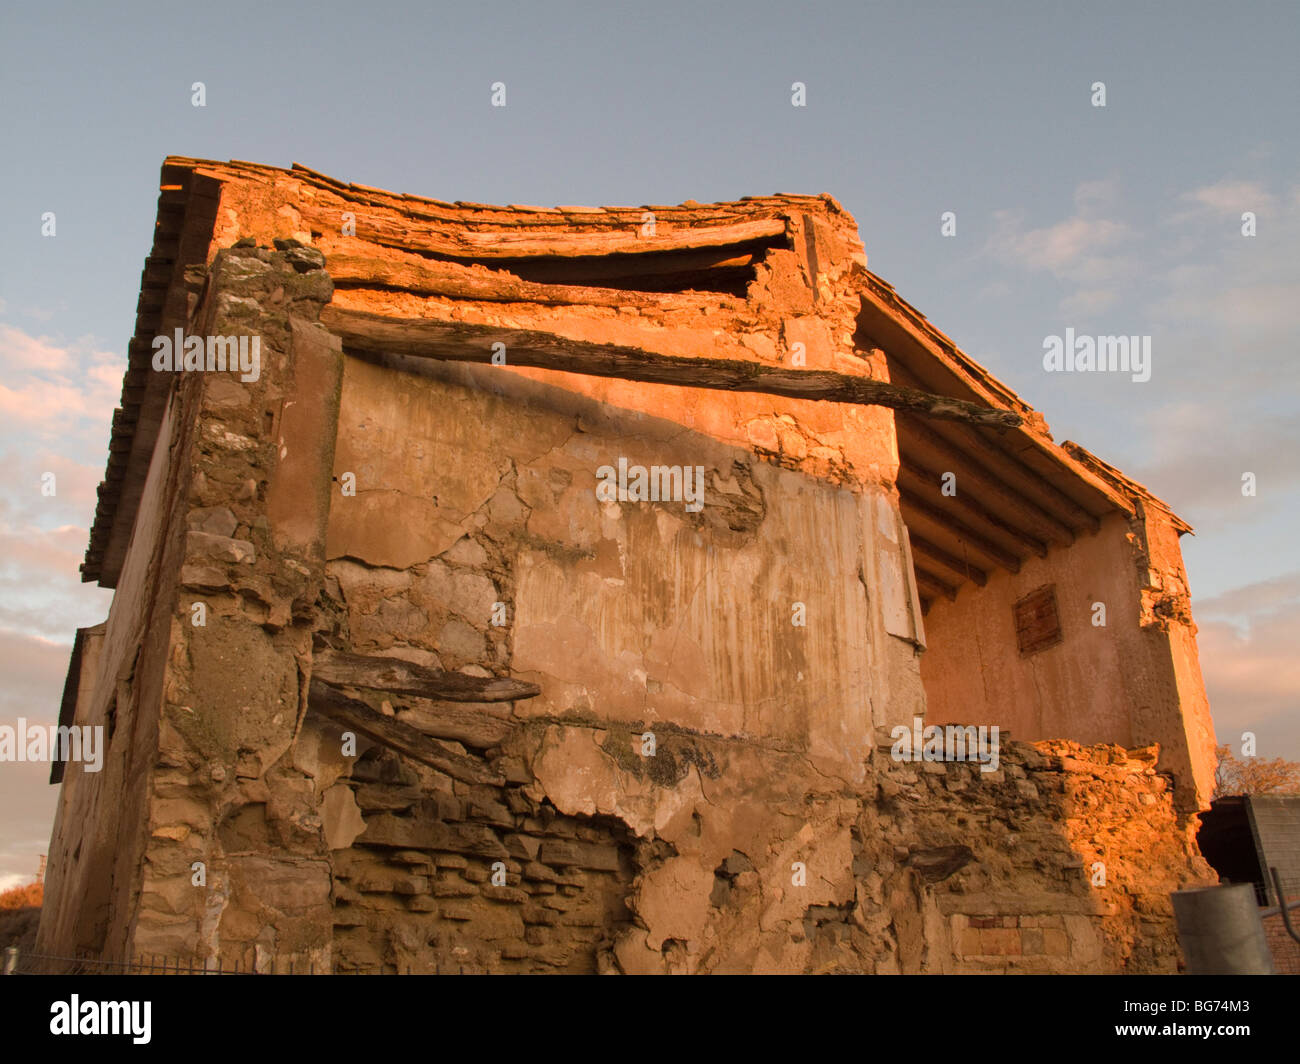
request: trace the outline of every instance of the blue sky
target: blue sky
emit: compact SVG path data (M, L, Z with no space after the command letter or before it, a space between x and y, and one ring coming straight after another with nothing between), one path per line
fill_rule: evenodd
M54 719L73 629L103 620L110 595L77 579L156 208L158 167L167 153L310 166L342 179L455 201L642 205L782 192L831 193L857 218L871 266L958 344L1045 413L1057 440L1074 439L1143 482L1198 529L1183 540L1205 672L1221 741L1254 729L1262 756L1299 757L1300 561L1292 539L1298 518L1300 249L1300 6L1293 3L1198 4L504 3L478 4L7 5L0 15L0 360L0 655L9 676L0 716ZM27 875L46 844L54 794L34 768L0 768L0 878ZM1152 380L1043 373L1042 338L1065 331L1152 336ZM39 475L58 473L58 496L40 497ZM1241 472L1257 473L1258 496L1242 498ZM507 107L490 107L490 85L506 83ZM807 84L807 107L790 106L792 82ZM941 212L956 212L957 235L940 236ZM1256 212L1258 235L1242 237L1241 212ZM56 212L57 236L41 237L42 212ZM206 107L191 106L192 82L205 82ZM1090 104L1095 81L1106 83L1106 107Z

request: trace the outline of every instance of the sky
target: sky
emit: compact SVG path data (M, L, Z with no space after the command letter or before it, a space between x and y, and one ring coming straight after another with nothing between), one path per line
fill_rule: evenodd
M1197 529L1183 540L1203 670L1221 743L1254 732L1259 756L1300 759L1300 557L1294 543L1300 481L1300 135L1300 5L1293 3L709 3L335 3L7 4L0 8L0 658L0 723L55 720L74 629L104 620L112 593L78 580L155 217L159 168L167 154L309 166L343 180L447 200L501 203L631 205L724 200L779 192L830 193L857 219L871 267L968 353L1045 414L1057 441L1073 439L1144 484ZM56 794L45 765L0 764L0 888L30 879L48 842ZM1044 372L1044 338L1075 334L1151 336L1152 377ZM490 105L495 82L506 85L506 107ZM41 494L44 472L55 473L56 495ZM804 83L806 106L792 106L794 83ZM943 212L955 214L955 234L940 232ZM1256 494L1243 495L1242 474L1255 474ZM1255 215L1255 236L1243 235L1243 212ZM54 236L42 235L44 213L54 212ZM204 83L204 107L193 106L194 82Z

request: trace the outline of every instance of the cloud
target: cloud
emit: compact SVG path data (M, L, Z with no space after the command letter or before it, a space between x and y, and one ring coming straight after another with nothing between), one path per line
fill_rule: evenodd
M96 471L49 455L18 457L0 453L0 467L7 469L0 495L0 628L69 640L75 628L97 623L107 614L111 593L94 585L82 583L79 570L88 539L87 522L94 510ZM48 464L56 474L59 495L45 499L39 491L39 468Z
M124 359L95 346L93 338L87 337L60 346L44 336L36 337L10 325L0 324L0 440L21 433L24 439L102 446L120 393Z
M1271 615L1300 600L1300 572L1291 572L1269 580L1229 590L1213 597L1198 601L1197 613L1205 616L1226 617L1245 617L1251 615Z
M1226 523L1262 520L1266 514L1281 516L1280 508L1291 503L1300 484L1300 420L1286 410L1269 410L1267 395L1255 401L1234 397L1232 402L1172 401L1145 414L1149 443L1130 465L1130 472L1146 485L1159 485L1159 495L1203 532L1209 531L1204 522L1213 520L1220 532ZM1248 471L1256 475L1256 496L1242 495L1242 475Z
M5 662L5 682L0 687L0 721L9 722L20 716L55 723L75 629L103 621L112 593L81 582L78 569L87 541L87 524L94 512L113 410L119 398L124 359L102 349L91 336L65 341L0 322L0 661ZM0 771L0 883L30 883L48 843L59 790L48 783L49 764L2 763ZM41 478L46 471L55 474L56 495L42 495Z
M1267 581L1254 583L1193 604L1198 624L1198 644L1202 669L1220 742L1237 742L1242 732L1251 731L1257 735L1259 756L1300 760L1300 657L1294 650L1300 639L1300 572L1292 572Z
M1267 212L1273 209L1276 200L1258 181L1224 180L1215 184L1209 185L1184 193L1180 198L1182 202L1192 205L1192 210L1174 217L1179 220L1184 220L1204 210L1224 214L1240 215L1243 211Z
M0 659L6 662L5 683L0 691L0 720L10 721L19 716L35 719L39 718L48 723L56 723L71 650L71 642L63 644L30 635L0 630Z
M1135 265L1120 251L1135 235L1131 225L1112 216L1120 203L1119 187L1113 180L1082 181L1075 189L1073 214L1057 223L1031 228L1024 209L1006 209L993 212L992 231L982 254L1013 270L1052 276L1073 289L1061 300L1060 311L1073 319L1106 311L1116 303L1124 282L1134 275Z
M1003 210L994 213L994 232L987 249L1003 262L1033 271L1045 270L1063 278L1099 274L1101 265L1110 260L1099 258L1096 253L1125 239L1130 232L1126 224L1102 219L1092 219L1076 216L1050 226L1032 229L1024 228L1024 212Z
M72 360L71 352L66 348L52 344L46 336L34 337L10 325L0 324L0 366L7 375L18 369L58 372L66 371Z

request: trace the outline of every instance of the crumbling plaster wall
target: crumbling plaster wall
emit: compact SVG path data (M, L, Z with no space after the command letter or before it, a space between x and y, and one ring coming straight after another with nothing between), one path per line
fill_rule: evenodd
M463 748L505 776L503 788L467 786L387 755L352 782L365 827L335 859L336 946L344 963L418 970L693 972L778 971L1174 971L1179 964L1166 892L1209 877L1150 749L1007 746L1000 771L893 763L863 707L882 704L886 724L922 711L915 675L892 652L911 646L883 630L879 542L870 502L686 431L483 367L433 367L397 358L383 366L347 359L334 476L355 475L357 496L334 495L326 595L336 605L328 639L358 651L540 681L542 696L506 707L458 707L398 699L387 708L416 727L435 719L445 734L453 712L479 714L491 723L461 721ZM709 470L706 506L695 519L678 503L597 503L594 470L624 453L647 465L701 463ZM427 506L418 543L405 525L346 517L399 494ZM810 627L789 626L788 602L803 597ZM1096 861L1107 864L1107 886L1092 886ZM508 624L491 624L495 602L506 604ZM499 860L507 882L490 882Z
M700 949L712 908L713 872L737 850L766 865L831 851L834 874L809 890L816 905L852 895L847 821L830 833L811 831L803 798L813 780L832 779L849 794L862 783L878 727L922 712L914 645L885 631L881 574L903 566L894 510L884 494L860 494L755 460L751 454L658 419L610 408L566 391L486 368L426 368L418 374L347 359L334 477L356 476L356 497L335 493L328 541L329 567L342 607L334 637L355 651L390 653L426 664L536 680L543 694L516 705L500 747L523 768L521 795L502 807L547 806L564 816L613 818L640 840L683 848L644 873L635 898L639 914L664 913L661 939L636 947L658 964L666 938ZM596 471L623 456L643 465L703 466L707 487L701 512L691 514L682 503L597 502ZM379 516L407 505L421 509L418 521L394 523ZM637 951L622 944L624 968L638 968ZM385 836L371 826L356 839L363 846ZM803 603L808 625L793 625L795 603ZM655 734L655 754L641 754L646 732ZM506 625L491 624L497 602L504 604Z

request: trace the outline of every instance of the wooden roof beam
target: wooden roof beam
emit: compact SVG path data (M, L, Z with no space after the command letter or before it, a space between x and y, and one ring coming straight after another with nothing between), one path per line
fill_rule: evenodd
M929 598L941 596L951 601L956 601L957 589L923 568L916 566L915 573L918 588L930 593Z
M903 492L900 496L900 507L910 532L914 525L921 526L925 538L957 557L963 549L977 555L986 566L998 566L1016 574L1022 565L1019 558L986 538L950 514L939 510Z
M899 373L911 374L912 380L899 380L928 390L934 390L1001 407L1014 407L1030 413L1030 408L1014 392L968 356L887 286L868 274L860 288L861 304L858 321L859 342L873 341L887 352L892 378L899 379ZM1056 481L1072 502L1091 516L1115 510L1131 515L1135 510L1131 501L1056 445L1046 435L1026 427L1002 437L994 446L1015 458L1020 466L1046 482Z
M486 259L583 257L693 251L778 242L786 238L787 222L781 217L765 218L726 225L660 225L655 236L642 236L640 225L631 226L602 210L591 215L592 232L546 232L512 226L491 231L470 231L461 224L433 225L405 216L396 210L358 208L346 202L330 207L304 203L298 207L304 223L321 232L339 232L342 210L355 214L356 235L381 244L457 258Z
M946 496L941 494L940 474L913 464L903 463L899 468L898 481L900 491L913 495L943 510L950 510L956 515L961 515L965 521L994 541L1000 539L1025 549L1041 557L1046 557L1047 547L1044 542L1008 523L982 505L982 501L974 497L969 488L962 490L962 483L956 482L956 495Z
M959 450L917 419L901 416L895 420L902 464L955 472L959 488L972 485L986 507L1007 517L1009 523L1018 523L1038 539L1062 546L1071 546L1075 540L1074 526L1039 505L1031 498L984 466L971 452Z
M967 579L982 587L986 585L988 579L986 571L948 552L926 539L909 531L910 544L914 554L924 559L929 570L939 567L958 578L958 584Z
M1020 492L1074 531L1097 531L1100 527L1100 519L1039 474L1025 466L1016 458L992 444L984 434L954 426L954 431L944 431L943 426L929 425L933 432L956 452L967 455L997 476L1002 481Z

